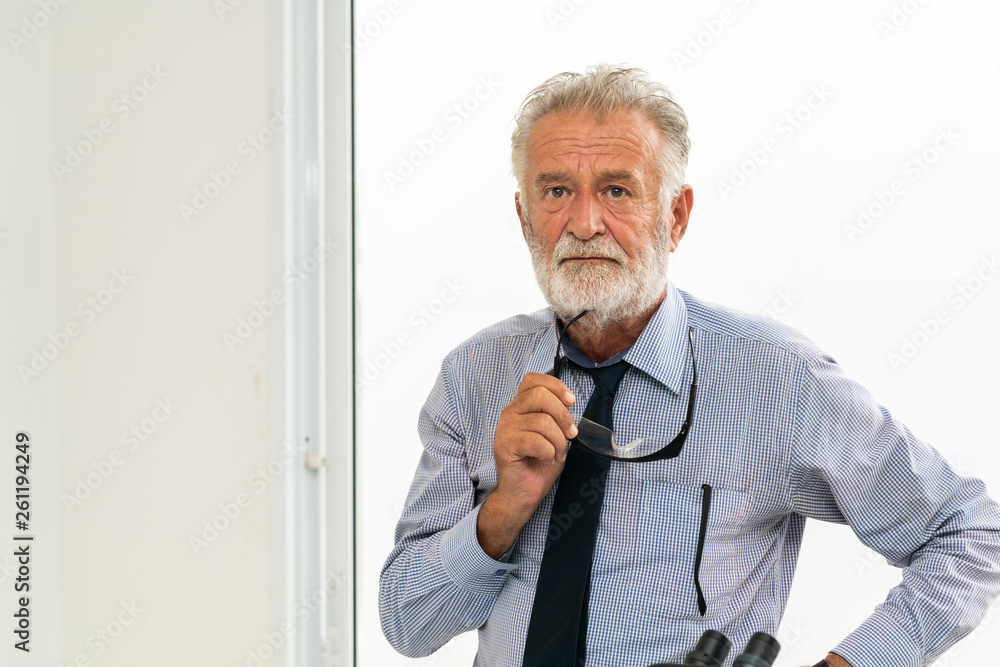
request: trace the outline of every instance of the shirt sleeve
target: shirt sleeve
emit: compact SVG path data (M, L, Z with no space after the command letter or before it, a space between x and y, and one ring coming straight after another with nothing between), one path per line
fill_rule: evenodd
M412 658L430 655L457 634L483 626L510 572L519 566L509 563L510 550L496 561L482 550L477 537L479 506L475 506L475 482L470 478L463 442L461 411L452 379L451 369L446 358L439 376L420 414L418 428L424 449L401 516L395 531L395 545L380 574L379 611L383 632L394 649Z
M987 494L982 480L957 474L935 449L917 438L858 384L847 378L833 360L823 356L806 364L800 381L792 450L792 501L795 512L829 521L847 522L863 544L885 556L889 563L903 569L901 583L891 589L885 601L854 631L833 649L856 667L915 667L928 664L976 627L1000 590L1000 507Z

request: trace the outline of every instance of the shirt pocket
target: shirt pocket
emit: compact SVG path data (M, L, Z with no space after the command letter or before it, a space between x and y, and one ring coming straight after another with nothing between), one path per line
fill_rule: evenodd
M672 618L713 619L721 614L739 585L739 568L734 567L737 543L745 525L748 503L748 493L707 484L697 485L645 479L642 483L641 507L629 588L630 603L641 612Z

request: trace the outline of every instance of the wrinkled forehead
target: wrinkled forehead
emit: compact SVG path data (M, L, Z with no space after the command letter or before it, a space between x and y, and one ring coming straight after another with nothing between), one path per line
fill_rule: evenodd
M539 120L530 134L526 148L529 172L550 171L564 169L636 170L655 166L661 142L660 134L651 121L640 111L616 111L599 115L590 112L552 112Z

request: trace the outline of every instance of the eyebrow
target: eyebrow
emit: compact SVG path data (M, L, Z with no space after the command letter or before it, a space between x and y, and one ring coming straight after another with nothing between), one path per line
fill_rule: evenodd
M614 181L627 183L634 188L638 188L639 183L632 173L627 171L615 171L613 172L605 172L600 175L600 180L605 182L610 181Z
M569 174L565 171L560 171L556 172L544 172L539 174L535 177L534 182L537 185L541 185L547 183L563 181L569 180Z
M601 173L598 180L604 182L612 181L625 182L635 187L639 185L638 181L631 172L625 171L611 171ZM540 173L535 177L534 182L537 185L541 185L554 182L561 182L570 180L570 174L566 171L559 171L555 172L546 172Z

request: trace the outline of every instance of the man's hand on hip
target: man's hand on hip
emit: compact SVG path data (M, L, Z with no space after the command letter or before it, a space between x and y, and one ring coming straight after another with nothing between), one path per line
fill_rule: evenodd
M831 652L824 660L813 666L814 667L852 667L849 662L837 654Z
M576 399L560 380L548 375L528 373L523 379L514 398L502 411L495 431L494 452L498 473L498 485L481 508L478 520L477 536L484 551L493 558L499 557L512 546L520 531L549 492L564 468L568 439L576 436L577 428L567 408Z

